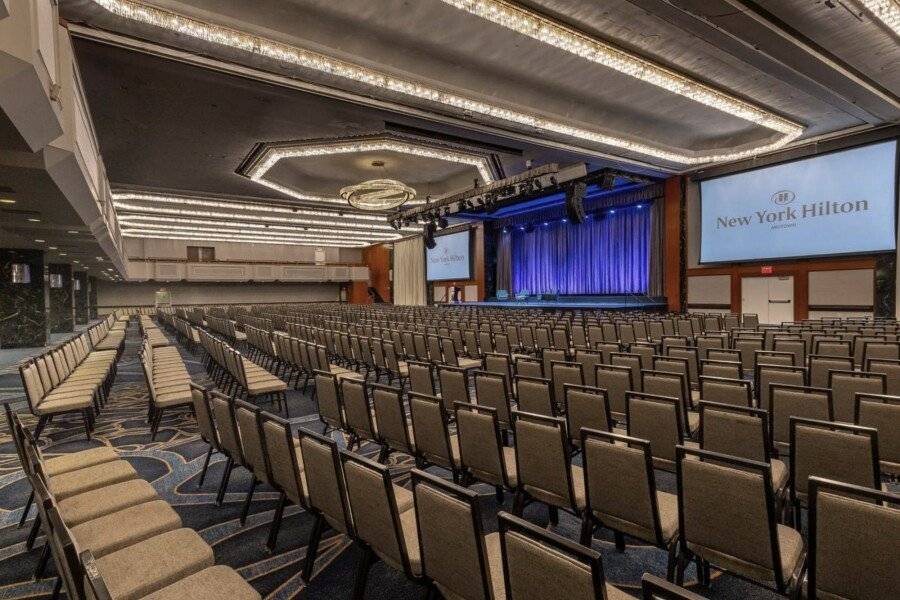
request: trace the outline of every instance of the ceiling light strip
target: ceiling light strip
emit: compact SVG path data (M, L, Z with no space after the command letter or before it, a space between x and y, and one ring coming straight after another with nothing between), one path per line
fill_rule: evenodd
M174 220L164 217L124 216L119 218L120 225L128 227L147 227L193 231L219 232L233 234L268 235L267 232L280 237L308 237L324 238L337 236L355 241L357 238L363 240L392 240L401 238L401 234L350 232L343 230L309 229L304 228L277 226L269 226L253 224L238 224L216 221L196 219L180 219Z
M891 30L896 35L900 38L900 4L895 0L857 0L871 15L879 20Z
M696 165L714 162L738 160L779 149L802 134L802 129L783 136L776 141L740 151L701 155L689 155L566 124L558 121L501 107L434 88L423 83L402 79L301 48L260 37L229 28L211 24L129 0L91 0L96 4L123 18L158 27L210 43L225 46L293 65L423 100L543 131L562 135L647 156L674 163ZM260 183L296 197L298 193L260 178Z
M154 193L132 192L112 192L113 201L138 201L152 203L171 204L189 206L202 206L212 208L238 209L250 211L336 218L340 217L342 221L368 221L383 223L385 219L383 215L375 215L333 210L319 210L296 207L275 206L258 203L245 203L234 201L222 201L191 197ZM339 199L343 206L347 207L346 200Z
M250 172L250 177L255 180L259 179L279 161L285 158L299 158L315 156L326 156L338 154L355 154L367 152L387 151L467 165L475 167L485 185L494 181L487 159L458 152L392 140L365 140L361 141L327 144L300 145L286 148L271 148L267 150L265 159L259 162ZM342 204L347 202L342 199L338 199Z
M796 135L804 131L802 126L763 109L662 66L591 37L536 13L501 0L440 0L444 3L521 34L579 57L656 86L696 102L778 132L789 135Z
M372 244L365 241L356 241L312 238L304 240L274 236L235 235L198 232L194 233L188 232L169 231L150 227L152 228L122 229L122 235L129 237L139 237L159 235L168 236L177 236L177 239L200 239L226 242L231 241L245 241L274 244L297 245L316 245L320 246L327 245L342 247L364 247Z
M154 239L176 241L196 241L219 242L242 243L293 246L309 246L320 247L327 244L307 242L277 242L269 240L243 239L238 238L223 240L202 235L188 236L182 236L167 234L163 232L157 234L153 233L123 232L123 237L142 239ZM335 247L362 248L368 245L335 245Z
M250 220L293 224L297 226L320 225L325 227L334 226L348 227L362 231L394 231L390 225L362 224L350 222L326 221L311 219L297 219L287 218L270 215L252 215L236 213L183 209L162 207L146 207L120 202L114 202L114 206L117 210L132 213L179 215L183 216L215 218L246 221ZM409 231L419 231L413 228L405 228Z

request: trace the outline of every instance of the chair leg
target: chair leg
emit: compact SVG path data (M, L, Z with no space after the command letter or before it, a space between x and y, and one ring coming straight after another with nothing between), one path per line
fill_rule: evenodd
M675 576L675 571L677 559L677 543L672 543L668 549L667 570L666 579L670 582L674 582Z
M317 513L313 528L307 546L303 568L301 572L301 579L308 584L312 576L319 543L324 529L324 519L321 513Z
M521 517L524 511L525 498L524 494L521 490L517 490L514 500L513 507L513 516Z
M240 517L240 522L242 526L246 523L247 518L254 493L258 482L255 476L252 479L251 484L246 497L242 510Z
M389 456L390 452L390 448L385 444L383 444L380 449L379 454L377 458L377 463L384 464Z
M590 547L594 527L593 524L593 520L591 516L587 514L585 514L582 519L582 524L580 536L580 543L585 546Z
M61 576L57 576L52 595L50 600L58 600L62 587L63 580Z
M277 542L277 538L280 528L284 510L287 499L285 492L281 492L274 516L273 521L266 544L269 551L274 551Z
M220 484L217 496L216 503L217 506L221 506L223 502L231 472L234 465L233 458L229 457L226 462L222 478Z
M23 527L24 523L25 523L30 512L31 505L34 499L34 491L32 490L29 495L24 507L22 515L18 523L19 528Z
M559 522L559 509L555 506L549 506L549 523L553 526L557 526Z
M208 468L212 454L214 450L211 444L207 453L201 473L200 478L198 485L198 489L202 488Z
M164 410L160 408L155 410L154 417L151 424L151 441L155 441L155 440Z
M35 428L34 434L35 440L38 440L43 430L49 421L49 418L46 414L40 417L38 422Z
M40 530L41 522L41 517L39 512L35 518L32 527L26 540L26 549L30 552L34 547L35 541Z
M364 547L364 554L360 561L354 583L353 600L363 600L365 592L368 574L375 557L373 552L369 547Z
M505 501L505 495L503 487L498 485L499 486L495 486L495 498L498 503L501 504Z
M42 578L50 557L50 543L48 539L44 546L34 572L34 579L38 580Z
M282 392L280 393L282 400L286 419L290 419L291 418L289 410L288 403L286 395L286 392Z
M624 552L626 547L625 543L624 534L618 531L614 531L614 536L615 546L618 552Z

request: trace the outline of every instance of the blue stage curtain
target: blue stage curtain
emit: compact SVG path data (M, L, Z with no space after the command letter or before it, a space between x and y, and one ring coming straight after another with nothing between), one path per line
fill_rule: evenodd
M619 209L611 214L593 216L579 226L560 221L545 224L536 223L533 230L527 232L522 226L510 227L504 235L510 238L512 292L575 294L644 294L648 292L649 281L652 216L650 206Z

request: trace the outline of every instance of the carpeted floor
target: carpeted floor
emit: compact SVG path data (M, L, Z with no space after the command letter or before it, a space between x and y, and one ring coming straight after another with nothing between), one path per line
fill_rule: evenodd
M360 551L345 537L328 532L321 544L314 578L307 587L298 576L313 518L295 507L288 508L275 553L268 552L265 543L277 496L271 489L258 488L247 524L241 527L238 518L249 480L247 471L235 469L223 507L215 507L214 498L225 460L215 456L202 489L197 486L207 446L198 438L195 422L189 414L166 416L156 441L150 441L146 418L147 393L137 355L139 339L132 323L109 403L99 418L94 439L86 442L80 421L55 420L40 440L46 456L104 444L116 448L182 517L185 526L196 529L214 549L217 563L233 566L268 600L349 598ZM33 552L25 551L25 540L31 520L21 529L16 526L29 490L4 421L0 434L0 600L49 598L55 580L52 565L41 581L31 577L40 552L40 541ZM607 579L636 595L640 577L646 571L664 576L666 553L630 539L625 553L616 552L611 537L598 533L593 545L602 555ZM425 598L424 589L380 563L371 570L366 598L399 600ZM734 578L714 573L711 588L696 590L706 597L731 599L774 598L773 594ZM322 432L310 397L292 391L288 398L294 425ZM492 487L474 486L483 495L487 531L496 531L496 511L512 509L510 494L501 508L494 498ZM399 483L408 483L409 457L394 454L390 463ZM563 512L557 532L577 540L579 523ZM199 358L181 349L197 382L208 383ZM546 509L536 504L525 511L527 519L546 525ZM658 474L659 489L674 491L674 478L667 473ZM34 425L23 401L14 401L13 407ZM363 453L375 455L376 447L363 448ZM690 582L695 576L691 567L685 578Z

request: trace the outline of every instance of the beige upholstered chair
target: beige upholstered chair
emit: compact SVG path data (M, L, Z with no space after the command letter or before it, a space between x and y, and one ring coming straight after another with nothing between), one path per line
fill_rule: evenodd
M603 353L591 350L578 348L575 352L573 361L582 365L582 369L585 385L594 386L596 385L595 373L597 364L603 364L604 360Z
M515 449L504 445L499 422L495 410L491 408L472 404L457 403L455 407L460 454L460 465L467 482L472 479L494 486L498 498L501 502L505 491L512 491L516 489L517 479Z
M641 372L643 365L641 356L630 353L619 352L610 354L610 365L615 366L629 367L632 371L632 381L635 391L641 391L642 382L641 379Z
M754 390L757 396L757 407L765 410L769 410L770 404L770 388L772 384L784 384L798 386L807 386L808 376L807 368L789 366L769 365L761 364L757 366L755 379L756 383Z
M548 416L555 416L557 412L557 407L553 392L552 382L548 379L527 377L516 375L515 380L517 400L517 409L526 412Z
M855 394L859 393L882 394L886 393L886 376L882 373L874 373L862 371L829 371L829 386L832 390L832 394L834 409L834 420L849 423L854 422L855 402Z
M613 418L619 421L624 419L627 411L626 404L626 394L635 389L632 369L628 367L602 364L595 366L595 382L597 387L605 390Z
M325 427L324 429L326 433L332 430L342 430L345 426L345 415L340 396L339 385L339 380L336 375L322 371L314 371L315 395L319 417Z
M460 464L459 443L456 434L451 434L448 428L448 417L441 399L414 393L409 393L409 400L411 421L414 436L416 464L420 468L430 464L436 465L451 471L454 481L458 483L460 479Z
M447 415L452 414L454 403L459 402L468 403L470 400L469 379L467 370L461 368L439 365L437 369L440 386L440 395Z
M212 391L209 395L209 405L218 431L221 451L226 460L216 499L216 505L221 506L224 499L231 473L235 467L244 467L245 463L239 430L234 411L234 400L217 391Z
M241 400L235 400L233 409L233 413L240 437L244 465L251 473L251 481L240 517L241 525L245 524L255 490L259 483L270 484L269 473L268 455L265 445L260 418L260 407Z
M585 506L583 468L571 464L569 442L564 419L515 411L514 416L518 486L513 512L517 515L522 515L526 503L537 500L549 506L551 523L558 522L558 509L563 509L579 517Z
M682 428L686 437L693 437L699 427L699 415L692 410L691 395L687 381L687 377L684 373L656 371L644 371L642 375L643 379L643 389L645 393L658 396L664 396L675 399L680 407L680 419Z
M687 368L688 380L691 386L695 387L699 385L699 359L697 349L693 347L679 346L671 346L667 348L667 357L672 358L680 358L685 360L687 364ZM661 370L655 359L654 364L654 369Z
M303 508L308 507L303 463L299 446L291 431L290 423L278 416L262 411L259 417L267 463L269 467L268 482L280 493L267 543L269 549L274 550L281 524L285 505L288 502Z
M686 437L682 402L673 397L652 394L645 392L630 392L627 399L627 436L649 441L654 467L662 470L675 471L676 446L683 443Z
M881 475L878 448L878 433L876 429L835 422L829 422L791 417L790 483L790 498L794 513L794 524L801 523L801 510L808 507L809 493L809 478L815 476L851 484L878 489L881 484Z
M900 551L897 541L900 537L900 496L878 490L815 477L809 479L810 500L808 577L806 597L810 600L840 599L867 600L879 600L895 596L900 586Z
M699 571L699 580L706 585L710 584L709 570L710 564L765 587L773 587L777 593L795 595L800 582L806 554L802 535L792 528L778 524L776 502L768 464L700 450L694 450L679 446L677 454L678 500L681 552L675 583L682 583L685 565L696 555L702 567Z
M581 429L581 443L584 459L584 469L587 507L584 513L581 537L581 543L589 547L594 528L598 525L614 530L616 547L620 552L625 550L625 534L655 545L668 551L667 579L674 579L678 526L677 495L656 490L650 445L646 440L588 429Z
M505 596L499 533L484 534L481 513L476 493L414 468L411 474L412 478L422 575L438 589L444 597L465 600L502 600Z
M847 341L835 339L816 339L812 349L814 355L824 356L852 358L851 342Z
M769 444L770 440L768 414L760 409L701 401L700 406L700 419L701 423L699 440L701 449L716 453L728 455L769 464L774 494L780 508L783 503L789 476L787 467L783 461L771 457Z
M349 535L353 533L353 523L347 500L344 475L339 456L339 450L336 442L329 438L301 429L299 433L299 444L308 501L306 509L315 515L315 520L307 547L301 578L308 582L312 576L319 543L326 526L342 534Z
M341 450L340 456L345 478L348 503L354 524L354 537L364 550L357 573L353 596L354 600L363 600L369 569L374 561L380 559L392 568L401 572L414 581L422 581L422 562L419 542L416 512L412 506L405 506L397 495L410 493L391 482L389 469L385 466L358 455Z
M744 366L742 360L742 356L740 350L725 348L727 349L709 348L706 353L706 360L713 361L729 362L732 363L734 362L741 363L743 370Z
M409 376L410 390L414 392L429 395L436 395L434 372L434 368L431 363L409 360L407 364Z
M856 393L855 425L873 428L878 431L879 455L882 471L895 476L900 475L900 397L884 395Z
M741 353L741 361L745 372L754 373L756 366L756 357L755 352L763 349L763 337L740 336L733 339L733 348Z
M513 368L509 354L493 353L485 353L484 358L484 371L504 376L507 380L508 389L512 391Z
M744 379L742 363L735 361L731 361L711 360L707 359L700 361L700 372L701 376L721 377L731 379Z
M704 401L748 407L752 406L752 391L750 382L742 379L732 379L702 375L700 379L700 397Z
M805 340L801 339L797 339L775 338L773 346L774 352L781 352L794 355L793 366L806 366L807 344Z
M614 424L605 390L600 388L567 384L564 388L565 412L566 423L571 442L575 448L581 448L581 429L586 428L609 432L613 431Z
M833 406L831 390L827 388L820 388L809 386L798 386L783 384L770 384L770 390L769 421L770 425L771 449L780 454L787 454L790 446L790 417L799 417L830 421L833 420Z
M853 360L849 357L814 355L808 356L809 366L809 385L814 387L823 388L829 386L829 374L831 370L846 371L853 371Z
M562 403L564 402L565 390L564 386L569 385L584 385L584 379L582 369L582 365L578 363L559 361L552 361L550 369L550 378L552 382L553 390L553 398L556 404L556 409L559 413L562 409Z
M900 395L900 360L882 359L873 359L868 360L865 366L866 371L878 373L883 373L886 377L886 384L885 393L891 395Z
M543 362L538 359L520 356L515 358L515 376L521 376L541 378L544 377L543 368Z
M344 429L350 433L350 438L347 443L350 450L355 446L361 447L363 441L375 441L378 437L378 430L370 400L368 386L364 381L353 379L341 379L340 384L340 391L344 412Z
M484 371L473 371L476 402L480 406L489 407L495 410L499 424L503 430L511 430L511 412L512 408L511 391L512 380L504 375L499 373Z
M502 511L498 516L506 600L633 600L632 596L606 582L599 553Z
M415 452L414 438L411 425L408 418L401 388L380 384L372 384L370 393L375 422L377 422L377 441L382 445L377 462L384 463L392 452L399 452L412 456Z

